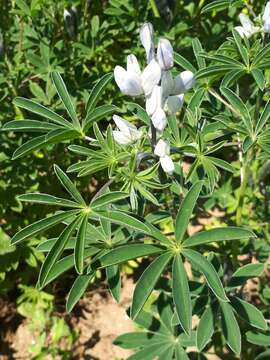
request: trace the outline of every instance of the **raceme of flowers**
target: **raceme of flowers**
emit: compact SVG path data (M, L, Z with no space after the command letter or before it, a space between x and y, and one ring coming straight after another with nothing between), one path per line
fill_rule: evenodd
M255 34L256 33L261 32L266 33L270 33L270 1L268 1L265 7L264 13L263 14L261 18L262 26L255 26L248 16L243 13L239 14L239 19L242 26L238 26L234 29L239 33L242 38L245 36L248 38ZM260 16L259 19L260 21Z
M116 66L114 70L114 78L121 92L126 95L134 97L143 96L145 100L145 109L151 120L153 126L157 131L160 138L155 147L154 154L159 157L161 166L166 173L171 174L174 170L174 164L170 156L170 144L166 139L162 139L163 132L167 125L167 116L175 114L180 111L184 100L184 93L193 87L194 83L194 74L190 71L184 71L175 77L171 73L174 63L174 58L172 45L167 39L163 38L159 39L157 49L155 51L154 40L154 33L152 24L146 23L141 27L140 34L140 39L146 53L146 59L147 63L146 67L142 70L136 56L132 54L127 56L127 62L126 69L120 66ZM121 145L129 145L139 140L142 135L142 131L138 130L134 125L114 114L113 119L118 129L113 131L113 135L116 142Z

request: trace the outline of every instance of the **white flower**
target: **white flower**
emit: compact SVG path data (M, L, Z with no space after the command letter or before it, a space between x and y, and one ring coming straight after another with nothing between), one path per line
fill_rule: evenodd
M244 35L245 36L248 38L250 37L257 32L258 32L259 28L255 26L254 25L252 21L250 20L248 16L243 13L240 13L239 18L240 21L242 26L239 26L235 27L235 29L243 39Z
M156 145L154 152L154 154L158 156L160 159L160 163L164 171L165 172L171 174L172 174L175 168L174 164L170 156L170 146L169 142L162 139L160 139Z
M172 68L174 63L173 54L173 49L171 43L166 39L160 39L158 43L157 54L157 56L158 62L162 70L168 70Z
M268 1L265 7L265 9L262 17L263 21L263 31L266 33L270 33L270 1Z
M65 21L67 17L71 17L71 16L70 12L66 9L64 9L64 19Z
M144 92L146 96L150 95L154 87L160 80L161 74L161 70L159 65L154 59L147 65L145 69L141 72L137 59L135 55L129 55L127 58L127 67L126 71L122 66L116 66L114 70L114 77L116 82L122 93L126 95L133 96L137 96L142 95Z
M184 100L184 94L180 94L180 95L169 96L166 101L165 106L165 110L168 111L169 114L174 114L180 111L182 107Z
M146 52L147 63L151 63L149 62L154 59L155 53L154 44L154 40L153 38L154 34L153 27L151 23L144 23L141 28L140 31L140 39L143 46Z
M135 142L140 139L141 135L141 132L132 124L120 117L114 114L113 119L116 125L119 130L114 130L113 132L113 136L115 140L118 144L125 145L127 145Z

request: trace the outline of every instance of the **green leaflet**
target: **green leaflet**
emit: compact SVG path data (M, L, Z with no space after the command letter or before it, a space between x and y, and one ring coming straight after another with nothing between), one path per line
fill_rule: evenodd
M76 279L72 286L68 295L66 306L67 312L71 312L74 307L86 290L91 280L94 276L96 274L92 273L88 275L79 275Z
M175 227L175 236L177 243L181 242L186 231L188 224L196 203L198 197L202 188L202 182L197 182L189 191L183 200L177 215Z
M102 268L113 265L128 261L132 259L136 259L136 258L148 255L152 255L160 253L165 250L156 245L148 244L137 244L135 243L133 244L122 245L111 250L106 254L99 259L92 266L93 269L98 268Z
M225 302L220 302L221 309L222 313L222 327L225 338L228 345L232 350L235 354L240 355L241 351L241 335L239 327L234 315L232 308L230 304Z
M117 302L119 302L120 298L121 286L121 280L119 266L117 265L114 265L106 267L106 275L110 291L112 295Z
M191 304L191 300L189 288L187 275L180 254L175 256L173 263L172 278L172 292L178 318L183 329L187 334L190 334L191 329L192 309Z
M202 351L211 339L212 336L214 332L214 315L215 315L211 306L208 306L203 313L200 320L196 333L196 340L197 346L199 351Z
M193 250L189 249L184 249L182 252L184 256L188 258L192 265L196 267L201 272L202 272L205 277L208 284L208 285L217 297L219 299L227 303L228 299L225 292L219 277L215 269L211 263L203 256L199 253Z
M46 280L53 266L60 257L64 249L66 244L72 235L76 227L79 223L82 220L80 216L78 216L65 228L57 240L56 240L54 245L48 254L42 266L40 271L38 283L39 283L40 287L43 287Z
M190 247L205 244L212 242L221 241L227 241L243 239L248 239L251 237L255 237L254 233L248 229L241 228L235 227L226 227L222 228L216 228L194 234L194 235L184 241L183 245L186 247Z
M89 215L85 214L81 223L78 229L75 246L74 253L74 260L75 266L77 273L81 274L83 273L84 261L85 244L87 231L88 219Z
M27 110L40 116L50 120L57 124L68 128L73 129L73 128L72 124L54 112L39 104L31 100L25 99L27 98L18 97L14 99L14 104L17 106Z
M78 131L80 128L80 124L76 114L75 109L72 102L64 82L59 72L52 72L52 78L58 94L64 105L68 113L72 120L74 126Z
M65 199L56 197L52 195L47 194L35 193L29 193L21 195L17 197L20 201L25 202L29 202L37 204L53 205L58 206L76 208L77 208L81 206L72 201Z
M251 325L259 329L263 330L267 330L267 324L261 312L253 305L237 297L234 297L230 299L236 314Z
M166 251L165 253L161 255L152 262L143 273L137 283L134 291L131 309L131 319L135 319L138 314L143 307L148 298L153 290L156 283L163 272L166 266L169 262L171 260L172 254Z
M77 189L76 187L65 173L56 165L54 165L54 170L57 176L57 177L62 185L68 192L73 198L75 201L82 205L84 205L86 206L85 202L80 193Z
M15 234L11 241L12 244L16 244L35 236L39 233L48 229L69 218L70 217L76 215L78 212L78 210L69 210L49 217L38 221L27 226Z

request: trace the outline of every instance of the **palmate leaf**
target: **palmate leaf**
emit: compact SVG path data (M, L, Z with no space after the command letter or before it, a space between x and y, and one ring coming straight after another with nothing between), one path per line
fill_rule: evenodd
M170 252L166 252L161 255L152 262L143 273L137 283L134 292L133 297L130 314L132 319L135 319L144 305L154 288L155 285L161 275L165 269L166 266L172 258L172 254Z
M89 112L86 117L84 124L83 131L85 132L95 123L102 119L103 119L111 114L119 111L119 110L116 106L112 105L102 105Z
M14 160L26 155L35 150L43 147L46 146L46 136L44 135L42 135L31 139L17 148L13 154L12 156L12 160Z
M191 300L189 288L187 275L180 254L175 256L173 263L172 278L172 290L173 298L176 308L176 310L180 324L184 331L188 334L190 334L191 329L192 309L191 304Z

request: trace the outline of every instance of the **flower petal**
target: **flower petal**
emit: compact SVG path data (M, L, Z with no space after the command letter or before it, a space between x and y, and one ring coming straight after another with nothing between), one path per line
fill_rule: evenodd
M270 1L268 1L265 7L265 9L262 17L263 21L269 23L270 21Z
M162 73L161 80L162 94L164 98L166 98L173 93L174 89L174 80L172 76L171 71L163 71Z
M264 31L266 33L270 33L270 19L264 22L263 32Z
M123 145L127 145L131 143L132 143L132 141L131 137L127 136L125 136L127 135L121 132L122 131L113 130L113 135L114 139L118 144Z
M160 139L156 145L154 150L154 154L160 157L163 157L170 154L170 145L168 141L161 139Z
M250 33L252 33L253 27L254 29L254 25L253 23L249 18L248 16L243 13L240 13L239 18L240 21L243 28Z
M251 36L249 32L247 32L242 26L238 26L234 28L239 34L241 37L242 38L244 38L245 35L248 39L250 36Z
M174 172L175 168L174 164L171 158L169 157L171 156L166 155L165 156L160 158L160 161L162 168L166 173L171 174Z
M181 108L183 104L184 98L184 94L179 94L181 95L169 96L168 98L165 105L165 109L170 113L168 114L174 114L178 112Z
M162 132L165 128L167 124L167 120L166 115L163 109L162 108L158 108L154 113L151 118L151 120L153 124L156 129Z
M161 75L161 70L159 64L153 59L146 67L143 72L141 76L141 81L142 87L146 96L150 95L155 85L159 83Z
M154 59L154 53L155 53L153 36L154 34L153 27L151 23L144 23L141 28L140 31L140 39L143 46L146 52L147 63L151 63L149 62Z
M182 72L177 76L175 77L174 82L174 89L172 95L182 94L189 90L189 89L193 87L195 81L195 77L193 73L192 72L187 70Z
M141 70L137 59L135 55L131 54L127 56L127 72L130 73L134 73L140 76L141 74Z
M173 54L173 49L171 44L169 40L165 39L160 39L158 43L157 54L157 56L158 62L162 70L168 70L172 68L174 63Z
M114 77L117 84L123 94L131 96L138 96L142 94L143 90L140 83L140 77L136 74L132 72L131 73L127 72L124 68L120 66L116 66L114 70Z
M146 98L146 111L149 116L153 115L156 110L160 107L162 107L162 91L161 86L155 85L151 94L151 95Z

